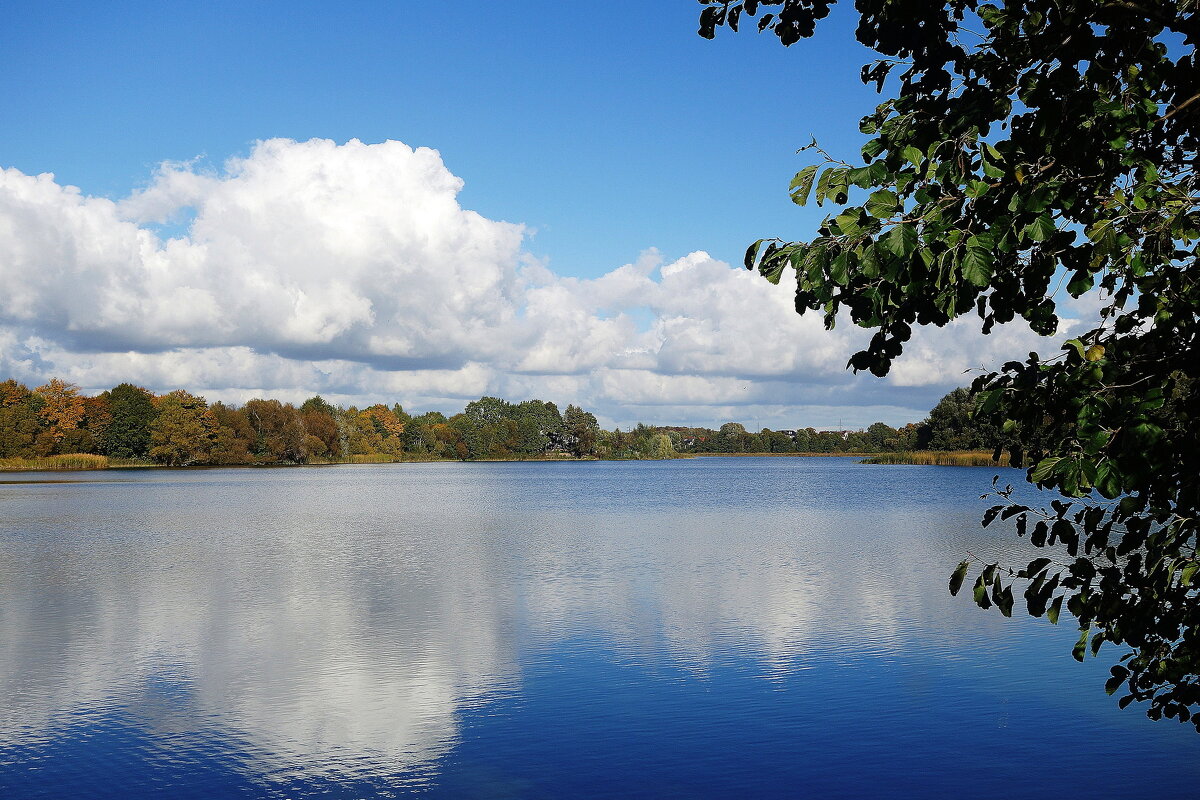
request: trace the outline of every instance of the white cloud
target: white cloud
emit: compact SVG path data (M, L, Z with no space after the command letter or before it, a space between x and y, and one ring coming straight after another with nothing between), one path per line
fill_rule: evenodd
M666 264L655 250L594 280L559 276L523 250L524 226L484 218L456 202L463 182L447 170L436 151L392 141L376 144L276 139L258 143L248 157L231 159L219 173L188 163L164 163L148 186L115 203L11 168L0 173L0 374L36 381L58 374L93 390L131 379L161 390L182 386L222 399L243 400L259 394L297 400L317 391L348 402L394 401L449 410L485 392L584 403L610 422L719 422L727 417L793 428L835 408L846 425L869 424L868 408L892 407L891 423L917 418L948 388L966 382L963 372L1046 344L1019 324L983 338L969 319L939 331L919 331L887 382L851 376L844 370L848 356L865 343L866 332L850 327L826 331L817 316L796 316L787 278L777 287L698 251ZM156 224L189 220L184 236L159 236Z

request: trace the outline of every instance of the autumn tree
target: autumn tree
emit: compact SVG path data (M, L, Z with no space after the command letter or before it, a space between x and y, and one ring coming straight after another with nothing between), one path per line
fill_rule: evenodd
M42 403L38 413L45 426L44 437L45 445L39 444L39 449L44 450L44 455L56 451L66 438L77 429L84 419L86 411L85 398L79 394L79 387L53 377L49 382L35 390Z
M422 455L441 455L445 453L444 441L445 437L439 429L445 429L446 416L438 412L428 412L410 419L404 430L404 445L405 451Z
M104 452L108 431L113 419L109 402L108 392L92 397L85 398L85 412L83 425L87 430L92 440L92 447L87 452Z
M1002 429L1013 464L1027 467L1027 480L1060 493L1048 509L1003 503L984 518L1013 520L1018 534L1054 552L1024 565L976 564L975 601L1011 615L1017 591L1032 614L1056 621L1063 607L1078 621L1077 659L1109 642L1123 651L1106 689L1125 692L1120 702L1148 701L1148 715L1200 722L1200 602L1196 580L1200 511L1200 408L1193 389L1200 369L1200 69L1195 52L1200 16L1191 0L950 0L858 0L858 41L879 54L860 74L887 96L858 126L867 139L855 155L827 154L797 173L790 186L795 202L833 206L814 237L805 241L763 240L749 247L746 263L772 282L794 274L797 311L821 313L830 328L839 316L876 331L867 348L851 356L850 367L883 376L902 352L914 325L941 325L974 313L984 332L1018 318L1039 334L1055 335L1061 297L1096 293L1100 321L1047 356L1032 352L973 382L977 415ZM751 16L787 46L811 35L833 0L702 0L701 34L711 38L722 24L735 30ZM964 562L951 583L955 592L973 565Z
M257 443L257 434L249 419L243 410L215 401L209 409L216 424L211 451L211 464L237 465L253 463L254 457L251 450Z
M365 437L370 452L399 455L403 452L403 435L405 428L405 422L395 411L401 407L390 408L382 404L376 404L360 412L360 429Z
M254 399L246 402L243 411L256 436L251 451L257 461L264 463L303 463L308 458L305 446L307 434L299 414L294 406L272 399Z
M318 395L306 401L300 406L300 413L303 424L308 436L316 440L315 442L306 439L307 444L306 448L310 454L322 457L336 458L341 456L342 450L341 434L337 421L337 409L331 406Z

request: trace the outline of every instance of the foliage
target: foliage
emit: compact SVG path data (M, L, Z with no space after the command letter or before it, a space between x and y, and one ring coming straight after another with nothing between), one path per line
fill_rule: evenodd
M290 404L285 404L273 399L252 399L246 403L243 410L254 432L254 442L250 449L257 463L303 463L308 459L305 444L307 435L298 411Z
M127 383L121 383L106 394L111 421L107 427L103 441L103 451L111 457L124 458L147 458L150 447L149 427L157 412L152 401L152 394L143 388Z
M8 380L0 384L0 458L32 458L35 454L35 444L41 429L42 422L38 414L41 402L27 387L13 380Z
M768 430L750 434L741 423L727 422L718 429L638 426L629 432L601 430L595 415L571 404L561 415L555 403L533 399L514 404L496 397L482 397L450 420L438 411L411 416L398 405L377 404L363 410L333 406L318 395L308 399L298 408L272 400L254 399L241 408L216 402L209 406L204 399L179 389L157 398L129 383L93 397L78 396L86 411L79 426L63 438L60 449L75 441L91 445L79 451L102 454L119 440L128 443L146 437L147 455L140 457L109 456L111 464L224 465L331 462L370 463L442 459L512 459L558 457L632 459L667 459L689 454L890 453L915 449L919 442L945 436L934 421L945 417L945 428L957 436L961 427L976 424L967 416L968 403L960 402L961 389L943 399L938 408L951 404L954 413L940 416L937 408L925 422L898 429L877 422L865 431ZM50 441L46 421L39 416L45 400L12 380L0 383L0 458L36 458L38 441ZM149 413L131 411L143 396L150 399ZM131 424L138 416L149 421L140 430ZM114 423L121 433L113 436Z
M203 397L198 397L182 390L176 390L156 400L158 413L150 427L151 441L150 458L170 466L183 466L208 463L211 459L218 423Z
M65 437L77 429L84 419L86 411L84 399L79 393L79 386L54 378L46 384L34 390L42 402L38 414L45 423L45 436L56 444L61 443Z
M213 440L209 463L229 465L253 464L254 458L250 452L257 439L257 435L244 411L216 402L209 409L217 425Z
M1101 321L1050 358L1032 354L974 382L979 416L1002 428L1013 464L1027 467L1028 480L1062 494L1046 509L998 505L984 520L1015 519L1018 533L1055 552L1015 572L989 563L975 581L976 602L1012 614L1014 577L1020 580L1029 612L1056 621L1063 606L1079 620L1078 659L1109 641L1130 648L1113 670L1107 691L1128 690L1120 704L1149 700L1148 715L1200 721L1200 602L1196 583L1200 455L1194 385L1200 365L1198 340L1200 207L1196 170L1200 129L1200 70L1194 54L1200 23L1194 0L1021 0L920 3L907 0L858 0L858 40L881 56L862 70L862 80L892 92L859 126L870 138L852 163L832 158L799 171L791 186L794 201L836 205L811 242L759 241L749 248L746 264L774 282L795 268L797 310L822 312L829 327L843 310L854 323L877 330L867 349L852 356L850 366L883 375L900 354L914 324L941 325L974 311L986 332L1019 316L1038 334L1055 334L1061 283L1072 298L1098 291ZM786 46L809 34L827 13L830 0L702 0L701 34L764 11L759 30L770 29ZM957 590L971 565L964 563L951 584Z
M777 453L822 454L893 452L917 448L918 436L925 428L911 423L898 430L883 423L874 423L865 431L841 431L819 430L812 428L773 431L765 428L757 433L748 433L740 423L725 423L718 431L702 428L671 427L659 429L669 434L675 451L687 454L722 453Z
M992 450L1001 444L1000 432L986 420L975 416L975 400L967 389L957 388L942 398L922 425L918 437L918 447L931 450Z
M272 399L251 399L242 408L217 402L209 406L204 399L180 389L158 397L127 382L93 397L83 396L76 387L55 378L35 392L14 380L0 381L0 456L6 469L58 464L44 459L54 453L81 453L88 456L81 469L99 463L89 455L107 455L111 465L160 463L172 466L311 463L320 462L382 463L409 460L501 458L592 457L599 430L595 416L573 405L570 410L571 434L556 404L535 399L514 403L488 396L468 404L465 412L449 420L440 411L411 416L399 405L376 404L361 410L334 406L316 395L298 408ZM669 438L655 442L654 452L673 455Z
M564 441L576 457L594 456L600 429L596 417L592 414L575 405L568 405L563 415L563 427Z
M317 395L302 404L299 411L306 434L306 449L310 456L337 459L342 455L344 448L343 438L337 420L338 410Z

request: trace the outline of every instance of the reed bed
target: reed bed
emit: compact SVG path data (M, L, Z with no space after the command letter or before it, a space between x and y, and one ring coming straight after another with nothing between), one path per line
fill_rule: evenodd
M107 469L109 465L109 459L103 455L87 454L64 454L52 456L33 458L10 458L0 459L0 471L58 471Z
M685 454L689 457L801 457L805 458L818 457L862 457L872 455L868 452L846 451L836 452L701 452Z
M387 463L392 463L402 461L402 457L390 454L376 453L368 454L351 454L340 460L340 463L364 464ZM339 463L337 460L328 463Z
M972 466L991 467L1009 467L1009 457L1007 453L1003 453L998 461L993 458L993 453L989 451L911 451L909 452L883 453L865 459L860 463L871 464L902 465Z

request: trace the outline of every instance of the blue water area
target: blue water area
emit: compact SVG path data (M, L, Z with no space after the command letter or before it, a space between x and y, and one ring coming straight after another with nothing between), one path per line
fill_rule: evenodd
M1190 726L1147 720L1136 705L1122 712L1102 689L1108 668L1124 651L1109 646L1082 665L1070 659L1074 625L984 611L946 593L947 576L966 554L1019 565L1032 554L1007 527L979 528L995 469L860 465L850 458L709 458L667 462L438 464L9 475L0 489L0 798L432 797L467 798L946 797L969 793L1008 798L1194 796L1200 738ZM1000 480L1034 500L1019 471L1001 470Z

